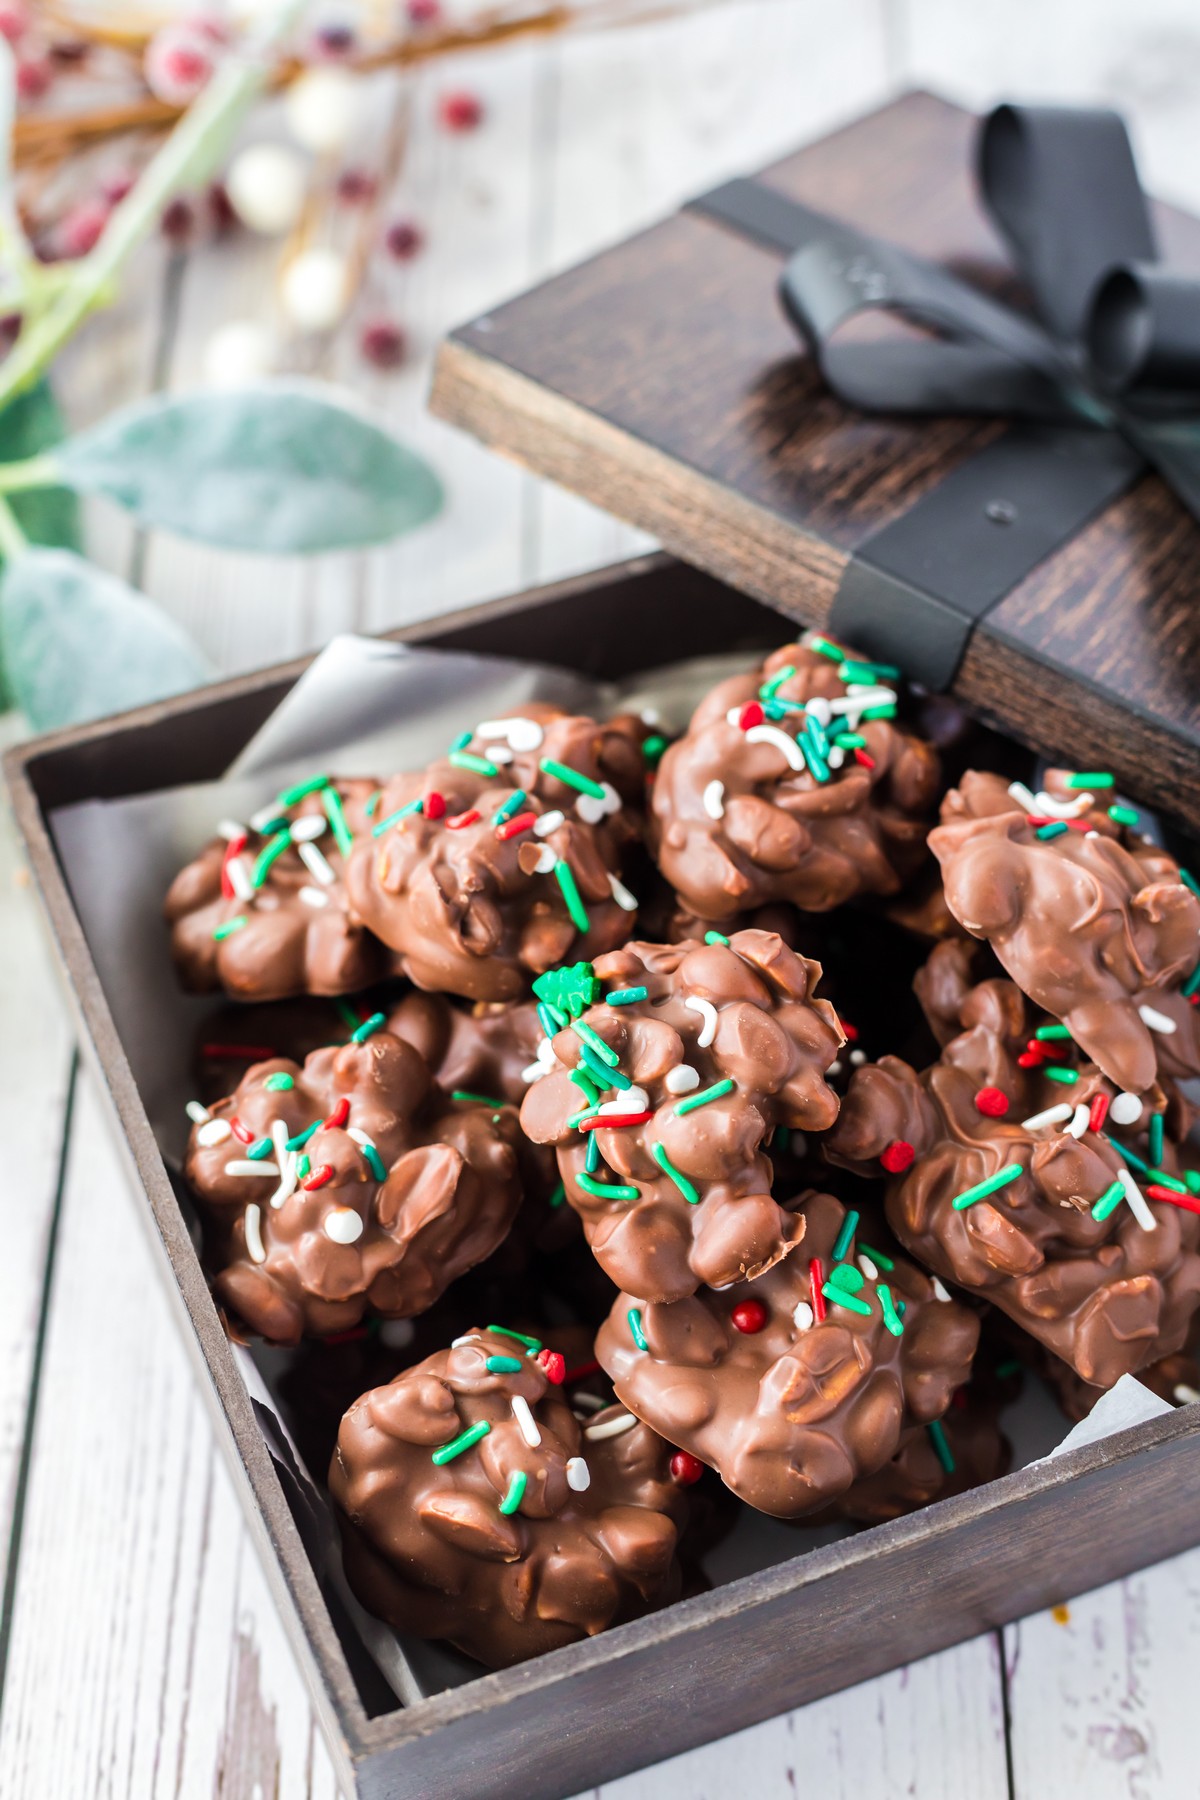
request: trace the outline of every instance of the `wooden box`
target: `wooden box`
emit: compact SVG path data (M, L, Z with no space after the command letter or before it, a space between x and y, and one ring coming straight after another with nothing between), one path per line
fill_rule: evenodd
M217 685L134 713L42 738L11 752L5 762L13 802L65 972L67 992L144 1202L142 1209L275 1594L325 1730L343 1793L378 1800L552 1800L727 1733L1200 1543L1200 1512L1186 1501L1200 1475L1200 1408L1186 1407L890 1524L808 1551L591 1640L402 1707L384 1691L335 1603L331 1610L303 1543L304 1522L287 1469L274 1461L211 1298L53 844L51 814L76 801L128 796L218 777L287 691L304 665L297 663ZM788 628L777 612L668 557L654 557L537 592L516 596L395 634L414 643L540 660L605 678L656 668L688 653L771 648Z

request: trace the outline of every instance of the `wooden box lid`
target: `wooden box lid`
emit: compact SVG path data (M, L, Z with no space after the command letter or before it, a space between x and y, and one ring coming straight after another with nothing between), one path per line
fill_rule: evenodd
M433 411L531 468L650 532L674 553L804 623L823 624L852 553L1008 428L1003 422L960 418L913 420L852 412L830 394L780 309L775 289L782 256L698 212L686 210L454 332L440 349L431 400ZM1196 831L1200 825L1200 529L1156 475L1146 473L1009 591L976 628L951 690L981 716L1038 750L1079 767L1113 768L1122 786ZM808 205L948 265L993 293L1014 287L999 241L976 201L971 170L974 116L930 94L912 93L762 171L757 179ZM1162 255L1176 267L1200 273L1200 219L1156 206Z

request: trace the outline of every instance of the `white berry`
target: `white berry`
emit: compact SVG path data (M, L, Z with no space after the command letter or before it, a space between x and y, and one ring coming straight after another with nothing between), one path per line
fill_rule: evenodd
M344 69L326 67L309 69L295 81L287 95L286 114L288 125L297 141L307 149L320 154L336 152L344 148L351 134L358 102L354 80Z
M219 328L212 334L205 348L203 359L204 378L210 386L220 388L241 386L270 374L274 358L274 341L270 332L261 324L251 321L234 321Z
M278 235L291 229L299 219L304 203L306 180L305 164L296 153L283 146L263 144L243 149L231 163L226 180L226 189L231 205L242 223L250 229L268 235Z
M328 330L338 323L344 314L349 299L347 269L343 258L332 251L318 248L304 252L293 260L284 272L281 285L281 298L288 317L295 326L309 332Z

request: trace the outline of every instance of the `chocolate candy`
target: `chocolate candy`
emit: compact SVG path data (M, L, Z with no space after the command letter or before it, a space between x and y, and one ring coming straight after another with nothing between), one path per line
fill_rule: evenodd
M1067 1025L1074 1039L1119 1088L1143 1093L1156 1081L1160 1039L1175 1035L1173 1018L1164 1020L1163 999L1193 973L1200 941L1200 901L1184 884L1174 859L1110 818L1106 805L1087 789L1070 788L1062 771L1048 777L1046 792L1037 797L1009 787L1000 776L969 772L943 802L941 823L928 840L942 867L947 905L957 920L976 937L986 939L1011 977L1037 1005Z
M370 780L321 779L284 793L250 824L213 839L173 882L164 902L173 958L182 985L191 992L223 991L241 1001L268 1001L303 995L339 995L363 988L386 973L391 959L350 908L344 882L345 852L352 838L370 830L364 808L378 785Z
M522 1106L521 1125L534 1142L555 1144L568 1199L581 1217L593 1254L611 1280L643 1300L679 1300L705 1283L716 1285L759 1276L793 1248L804 1232L804 1219L775 1203L764 1141L775 1125L822 1131L836 1118L838 1100L823 1078L844 1039L832 1007L814 996L820 966L794 954L775 934L746 930L726 942L656 945L636 943L565 972L549 1024L562 1023L552 1042L559 1069L533 1084Z
M388 1317L408 1317L429 1307L451 1282L491 1253L505 1237L519 1204L517 1112L451 1094L433 1084L424 1058L406 1042L379 1029L359 1042L317 1050L301 1066L282 1058L251 1066L234 1094L193 1127L184 1171L201 1205L217 1297L251 1329L279 1343L344 1331L371 1310Z
M718 924L773 900L789 900L805 911L824 911L861 895L893 895L920 868L939 787L939 759L930 745L896 722L893 672L879 673L830 640L811 637L774 652L759 669L720 683L697 708L685 736L666 750L653 788L652 833L660 867L685 907Z
M731 1491L760 1510L781 1517L798 1517L835 1499L895 1456L910 1431L940 1417L969 1372L980 1328L972 1313L938 1292L930 1278L900 1257L888 1268L855 1240L854 1216L829 1194L809 1193L802 1200L804 1246L757 1280L665 1305L641 1303L629 1292L619 1296L597 1338L597 1356L612 1378L619 1400L670 1441L715 1468ZM875 1273L865 1275L857 1257L865 1252Z
M491 1327L472 1331L388 1384L364 1395L344 1416L328 1479L342 1516L346 1574L363 1604L402 1632L449 1641L490 1667L501 1667L591 1635L675 1597L680 1586L675 1543L686 1508L684 1485L671 1476L671 1448L619 1407L577 1417L537 1356L537 1343Z
M1013 1448L999 1427L997 1399L974 1379L954 1393L950 1406L941 1420L910 1430L896 1454L880 1470L857 1481L837 1502L838 1513L861 1524L879 1523L910 1513L936 1501L958 1495L1005 1475L1011 1466Z
M1200 1300L1200 1217L1155 1196L1162 1190L1192 1204L1175 1145L1190 1123L1190 1111L1177 1092L1154 1089L1146 1104L1127 1092L1118 1097L1096 1066L1078 1061L1059 1024L1041 1023L1012 982L987 980L964 995L961 1017L970 1023L923 1076L894 1056L855 1071L837 1125L824 1142L829 1159L860 1172L891 1173L886 1202L888 1222L905 1247L938 1275L995 1304L1091 1383L1107 1387L1179 1346Z
M354 909L396 956L399 967L420 987L487 1001L511 1000L526 994L530 978L572 956L586 957L620 942L629 932L636 901L619 880L622 857L640 835L644 774L640 723L628 715L603 724L537 704L523 716L484 722L424 772L397 776L384 790L369 834L356 843L346 878Z

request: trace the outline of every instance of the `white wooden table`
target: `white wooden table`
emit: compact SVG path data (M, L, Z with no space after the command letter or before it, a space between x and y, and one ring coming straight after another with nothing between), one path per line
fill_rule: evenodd
M764 160L916 79L980 104L1000 95L1112 99L1134 118L1145 177L1161 192L1200 207L1200 11L1188 0L1003 0L1003 5L928 0L750 0L745 4L589 40L548 42L457 67L454 78L485 96L489 122L475 137L446 138L429 121L443 71L417 78L414 147L395 204L429 224L427 255L387 277L418 354L399 374L366 380L351 350L336 352L326 372L355 381L443 471L451 501L439 523L386 552L307 566L241 561L158 540L141 545L111 514L90 520L93 553L142 584L198 637L222 669L238 670L317 646L336 628L374 629L619 557L642 543L635 534L507 466L422 415L430 350L443 329L672 207L688 192ZM0 1084L4 1241L0 1275L0 1794L15 1800L178 1796L248 1800L334 1795L333 1775L140 1232L90 1082L76 1075L71 1040L10 829L0 830ZM1200 1551L1070 1604L598 1791L608 1800L693 1799L744 1790L763 1800L821 1797L1016 1800L1200 1795L1192 1700L1200 1655ZM61 370L64 399L80 423L158 382L194 383L208 333L222 320L255 315L269 289L270 250L243 240L175 262L148 251L120 308L92 324Z

